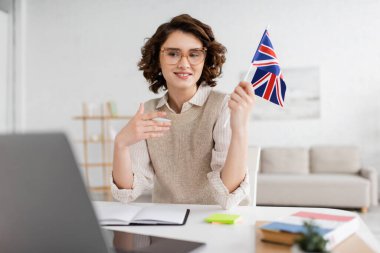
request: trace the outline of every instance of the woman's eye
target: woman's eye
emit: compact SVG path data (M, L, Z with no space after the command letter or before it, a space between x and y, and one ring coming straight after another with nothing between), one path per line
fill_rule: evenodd
M196 58L200 56L200 54L198 53L190 53L189 56L193 58Z
M173 57L178 57L179 55L179 53L175 51L170 51L166 54L168 54L168 56Z

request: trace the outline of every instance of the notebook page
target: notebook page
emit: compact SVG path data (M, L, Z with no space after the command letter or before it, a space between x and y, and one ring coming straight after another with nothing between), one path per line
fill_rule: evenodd
M106 204L97 202L93 202L94 209L100 223L100 224L105 225L129 224L140 210L142 209L142 207L134 206L117 202L107 203Z
M145 207L135 216L133 222L144 224L142 223L151 224L182 224L186 215L187 209L183 207L170 206L160 205Z

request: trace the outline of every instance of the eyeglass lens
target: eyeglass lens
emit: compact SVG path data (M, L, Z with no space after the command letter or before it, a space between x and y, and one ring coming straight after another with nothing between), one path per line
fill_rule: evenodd
M188 54L184 56L180 49L172 49L168 48L163 50L164 59L167 64L176 64L181 60L182 56L188 57L187 58L190 64L195 65L201 63L205 58L205 51L202 49L193 49L189 50Z

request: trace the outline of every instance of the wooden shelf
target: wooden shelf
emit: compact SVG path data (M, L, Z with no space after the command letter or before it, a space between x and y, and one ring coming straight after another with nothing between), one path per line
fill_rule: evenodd
M88 139L90 140L77 140L74 142L81 143L100 143L98 144L107 143L112 143L115 141L113 140L92 140Z
M100 106L100 110L98 115L89 116L86 112L88 112L88 108L83 104L81 115L72 116L72 119L80 122L82 126L82 137L80 137L75 141L77 144L82 146L83 157L82 162L80 165L84 171L84 176L88 190L97 193L105 193L110 195L110 171L112 168L112 162L113 144L114 140L111 140L110 130L114 120L122 120L126 121L130 120L134 116L120 115L111 116L109 108L109 102ZM91 186L90 175L94 170L94 168L100 168L102 173L102 186ZM99 138L93 138L89 133L91 128L98 128L98 134L92 135ZM96 156L91 156L91 154L96 148ZM116 122L120 124L124 122Z
M134 116L74 116L73 119L76 120L121 120L130 119Z
M89 191L95 192L99 192L110 191L110 187L112 186L93 186L91 187L87 187L91 190Z
M112 163L81 163L80 165L83 167L93 168L98 167L112 167Z

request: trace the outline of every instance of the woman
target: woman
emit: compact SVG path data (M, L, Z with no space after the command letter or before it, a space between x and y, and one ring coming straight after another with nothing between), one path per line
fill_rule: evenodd
M154 99L142 104L135 115L118 134L115 141L114 153L112 193L115 198L123 202L134 201L144 190L153 188L152 202L200 204L218 204L227 209L239 204L250 193L246 165L248 142L248 123L255 97L248 82L241 82L230 96L223 94L212 89L216 84L215 78L221 75L226 51L225 47L216 41L210 27L186 14L172 18L170 22L162 24L142 48L142 58L138 65L150 85L150 90L157 94L160 89L167 90L166 94L160 99ZM162 122L155 118L167 118L171 122ZM230 118L229 126L225 124Z

